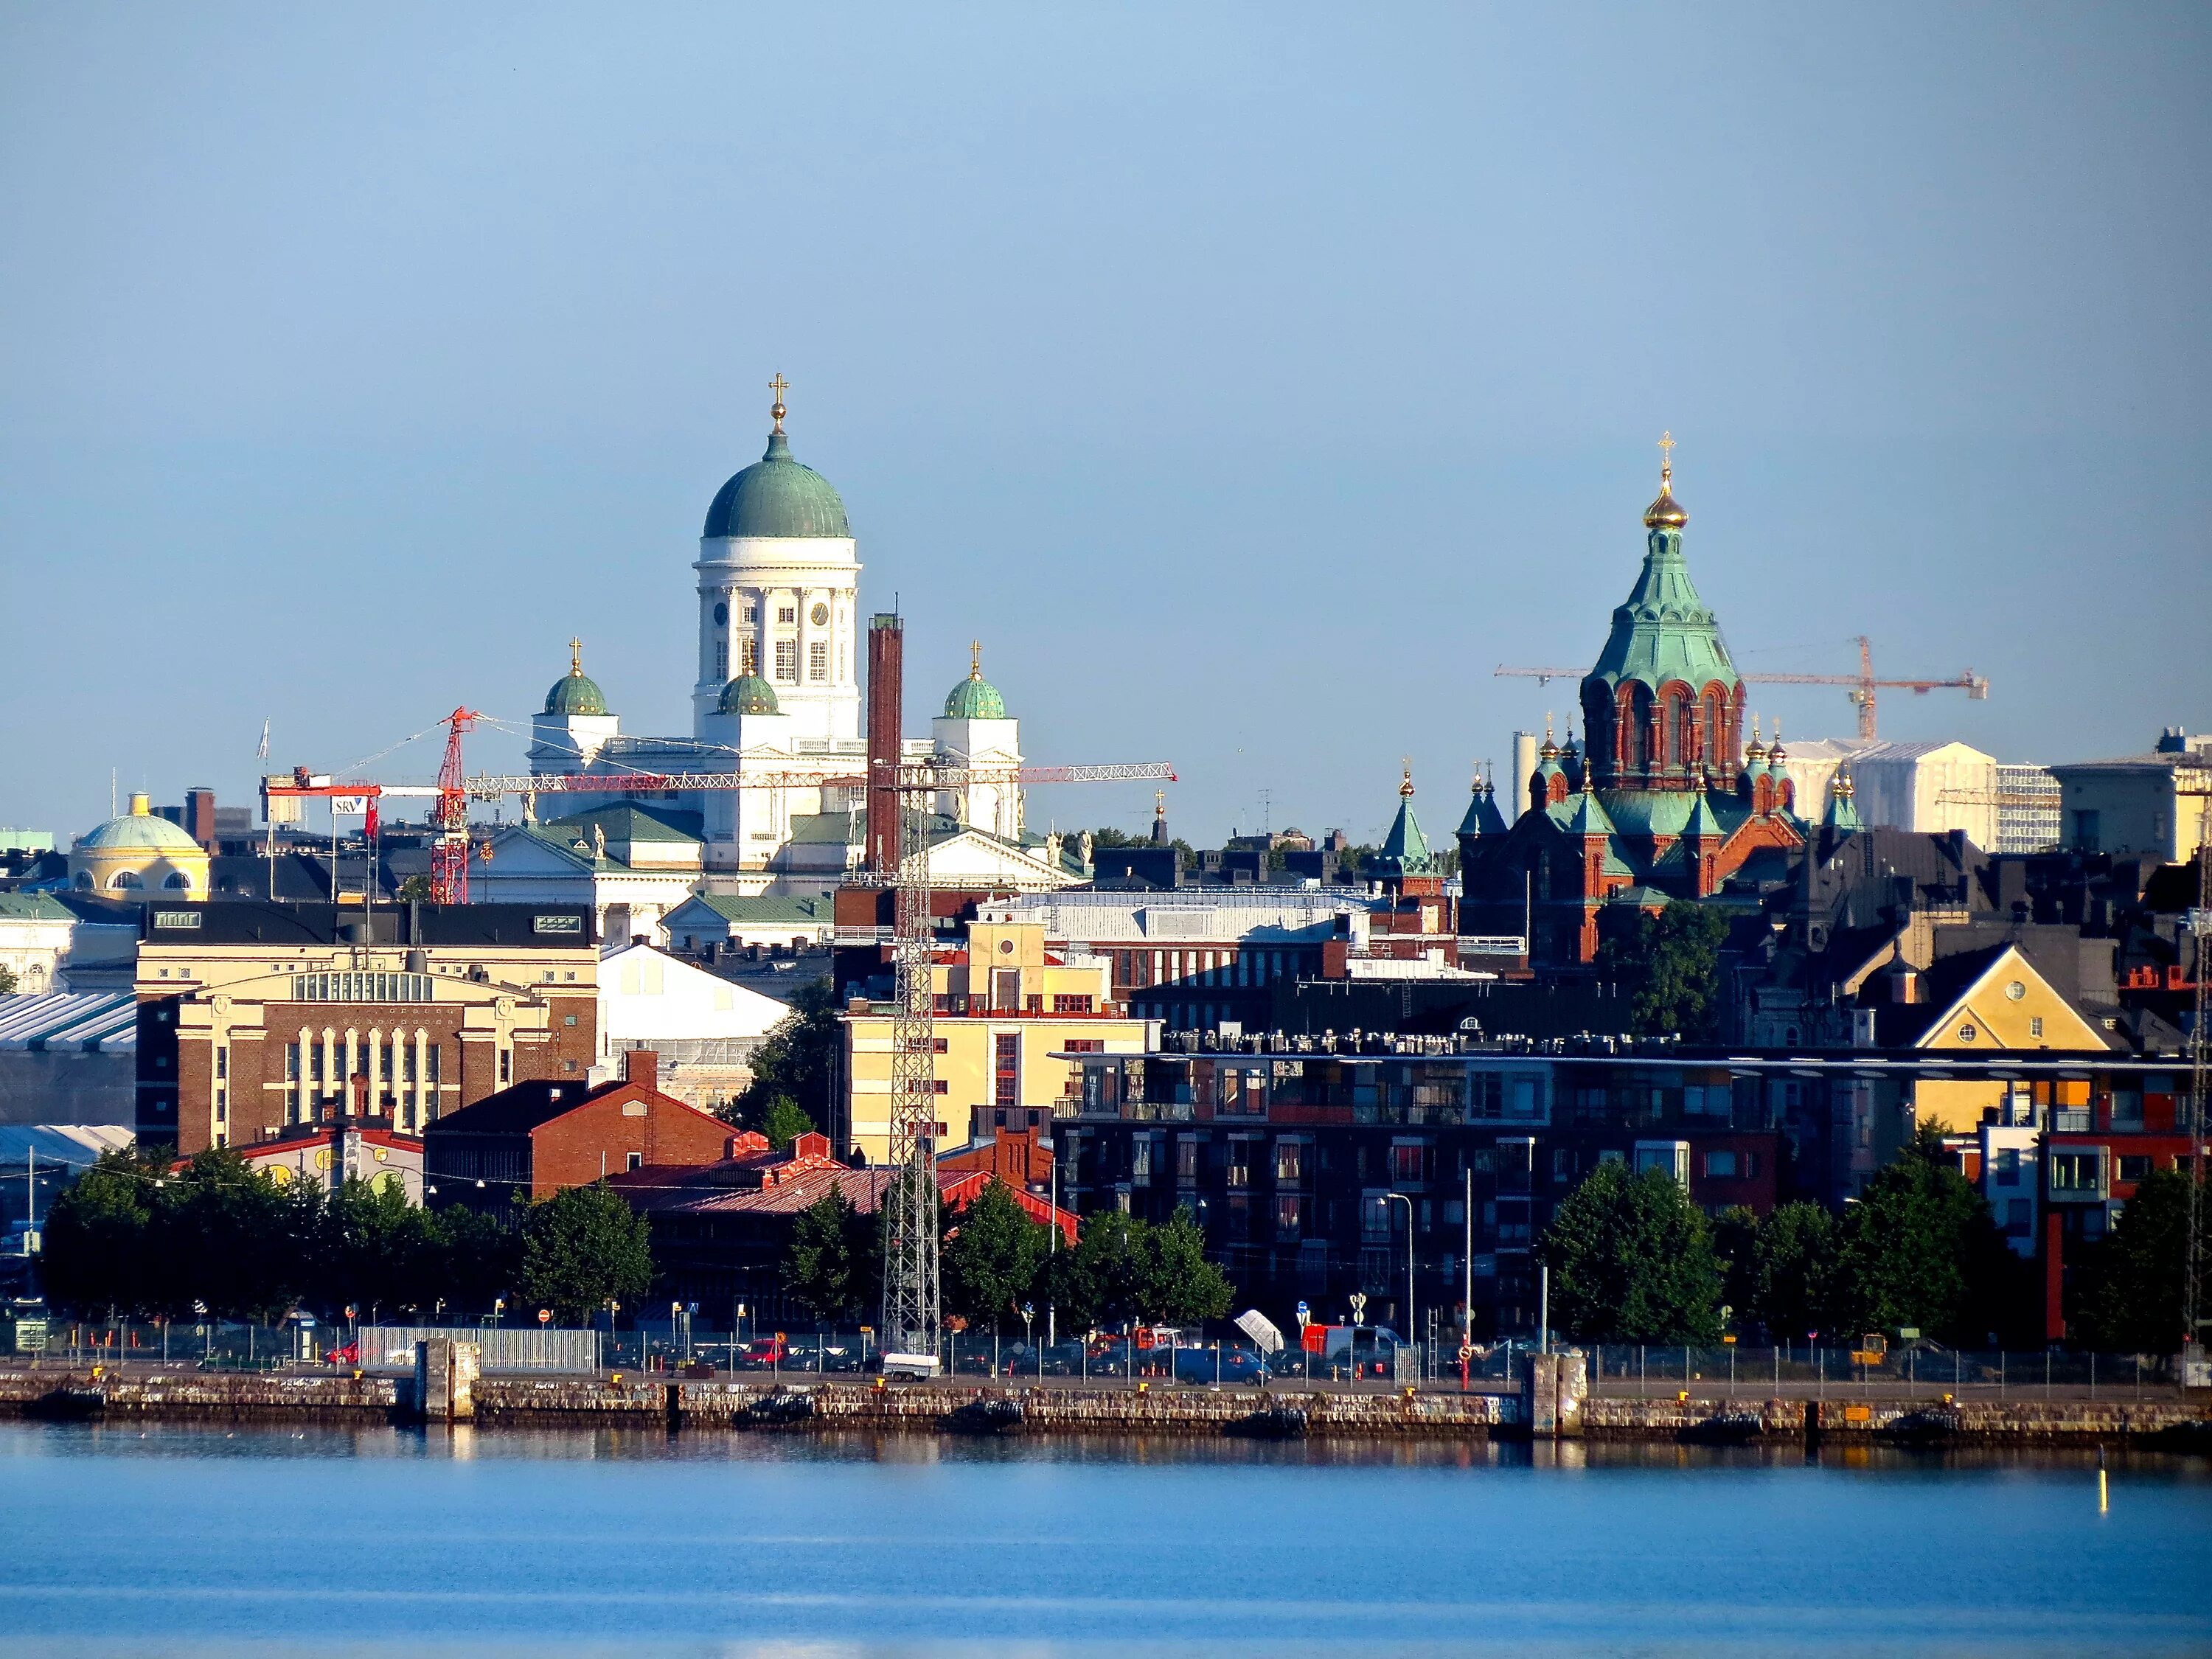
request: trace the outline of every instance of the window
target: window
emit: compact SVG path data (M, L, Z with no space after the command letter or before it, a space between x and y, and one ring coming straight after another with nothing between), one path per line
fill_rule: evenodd
M795 623L797 614L795 605L782 605L778 608L777 620L780 624L789 625Z
M2019 1184L2021 1171L2021 1151L2017 1148L2008 1147L1996 1150L1993 1178L1995 1184L2009 1186Z
M1417 1183L1425 1180L1427 1148L1422 1146L1398 1144L1391 1147L1391 1173L1393 1181L1401 1183Z
M1285 1242L1296 1240L1301 1232L1303 1199L1295 1194L1277 1196L1275 1202L1277 1237Z
M817 640L809 642L808 677L811 682L826 683L829 678L828 647L826 641Z
M1103 1039L1067 1039L1060 1045L1066 1053L1104 1053Z
M138 873L126 871L118 872L112 878L109 885L112 890L138 890L143 885Z
M2100 850L2101 829L2100 811L2083 810L2074 812L2075 833L2075 846L2077 850L2094 852Z
M2042 1038L2045 1034L2045 1022L2043 1017L2031 1017L2029 1023L2031 1038Z
M933 1079L933 1093L942 1095L948 1093L948 1083L945 1079Z
M2094 1192L2100 1185L2100 1156L2096 1152L2054 1153L2050 1161L2051 1188L2053 1191L2078 1192Z
M1738 1175L1738 1155L1733 1151L1719 1150L1706 1152L1704 1156L1704 1173L1706 1177L1718 1179L1735 1179Z
M994 1036L994 1104L1012 1106L1018 1103L1019 1081L1018 1053L1019 1040L1018 1034L1003 1033Z
M748 598L742 605L741 617L744 623L750 624L757 623L758 610L757 601Z
M1197 1172L1199 1143L1194 1136L1184 1136L1178 1140L1176 1147L1177 1175L1179 1180L1185 1182L1195 1182Z
M190 884L189 878L183 872L175 872L166 877L162 884L163 889L174 890L188 889Z
M2117 1180L2124 1182L2139 1182L2147 1179L2152 1172L2152 1160L2148 1155L2121 1155L2117 1161Z
M1139 1135L1133 1138L1131 1143L1131 1176L1136 1180L1149 1180L1152 1168L1152 1139L1147 1135Z
M503 1085L510 1084L513 1080L513 1053L511 1049L501 1049L499 1054L499 1081Z
M717 626L727 623L729 611L726 602L718 602L714 605L712 614L714 622Z
M1087 994L1054 994L1052 999L1053 1012L1061 1014L1088 1014L1093 1012L1093 997Z
M726 641L717 641L714 649L714 677L719 679L726 679L728 676L728 647Z
M787 639L775 641L775 678L780 683L796 683L798 678L797 662L797 641Z
M627 1153L627 1169L633 1171L640 1170L642 1164L642 1152L636 1151L631 1151Z
M1275 1178L1279 1183L1296 1185L1303 1179L1303 1143L1292 1140L1281 1140L1277 1143L1275 1150Z

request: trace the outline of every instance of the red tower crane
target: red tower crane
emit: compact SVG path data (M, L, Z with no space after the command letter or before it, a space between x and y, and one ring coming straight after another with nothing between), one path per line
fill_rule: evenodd
M462 736L481 716L462 706L446 717L449 730L438 780L435 813L437 836L433 847L431 885L434 902L443 904L467 902L471 848L467 809L469 796L462 763Z

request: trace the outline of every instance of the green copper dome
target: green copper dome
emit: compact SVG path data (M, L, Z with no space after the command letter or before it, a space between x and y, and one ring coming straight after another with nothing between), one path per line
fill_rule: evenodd
M145 794L132 794L129 813L109 819L76 840L74 845L76 850L118 849L198 853L204 850L181 826L152 814Z
M769 683L758 675L744 675L729 681L723 689L718 706L720 713L744 715L774 715L780 712L775 693Z
M971 647L971 664L969 676L947 693L942 717L955 720L1002 720L1007 718L1004 700L998 690L982 678L980 665L981 647L979 642Z
M577 669L555 683L547 694L544 712L550 715L605 715L609 712L602 690L595 681Z
M706 538L845 538L851 535L844 506L836 489L817 472L793 459L786 435L779 429L771 434L763 459L732 477L712 501L702 533Z

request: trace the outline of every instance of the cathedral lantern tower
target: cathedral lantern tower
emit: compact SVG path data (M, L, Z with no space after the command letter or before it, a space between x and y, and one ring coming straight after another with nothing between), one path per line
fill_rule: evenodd
M842 498L827 479L794 459L784 428L786 383L780 374L773 381L772 430L763 459L732 477L713 500L704 525L698 558L699 653L694 693L695 736L704 739L730 682L751 676L768 682L796 740L858 742L861 714L856 640L857 584L860 568Z
M1626 602L1615 610L1606 645L1580 688L1589 778L1596 787L1669 791L1701 791L1707 775L1733 771L1741 739L1743 691L1712 612L1704 605L1690 579L1680 544L1688 516L1671 491L1671 435L1662 437L1662 490L1643 515L1648 545L1639 577Z

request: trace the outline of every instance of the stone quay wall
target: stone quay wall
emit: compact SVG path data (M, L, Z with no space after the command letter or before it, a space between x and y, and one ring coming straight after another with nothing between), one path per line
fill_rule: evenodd
M1530 1437L1532 1406L1526 1393L1405 1390L1366 1394L1191 1388L1010 1388L961 1383L799 1385L623 1374L613 1377L476 1378L467 1411L486 1428L625 1426L708 1432L855 1431L879 1432L1468 1439ZM2212 1406L2203 1401L2148 1402L2029 1401L1942 1403L1923 1401L1576 1398L1565 1389L1550 1438L1732 1443L1822 1443L2016 1445L2166 1443L2212 1447ZM38 1366L0 1369L0 1416L138 1420L405 1422L421 1419L415 1378L343 1373L248 1374Z

